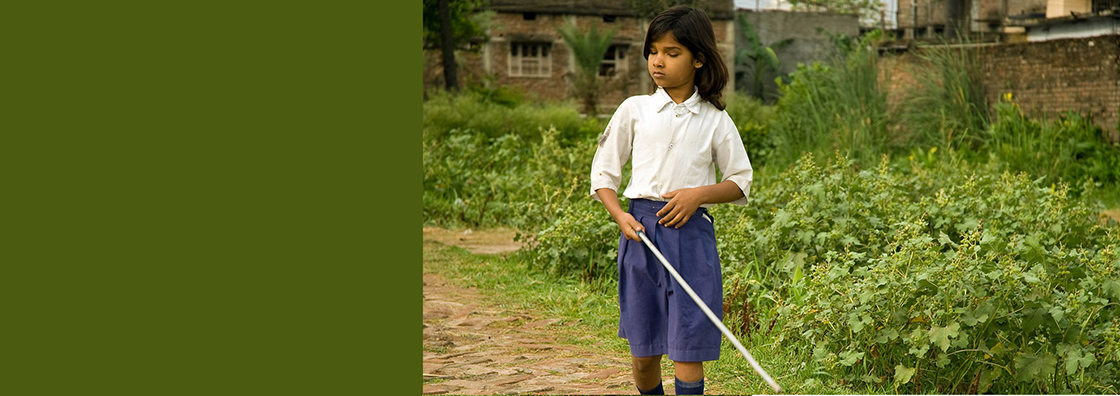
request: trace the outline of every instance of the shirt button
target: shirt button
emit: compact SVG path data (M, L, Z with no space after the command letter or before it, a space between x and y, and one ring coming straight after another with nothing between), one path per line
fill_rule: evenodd
M672 143L670 143L669 147L672 148L674 147L674 144Z

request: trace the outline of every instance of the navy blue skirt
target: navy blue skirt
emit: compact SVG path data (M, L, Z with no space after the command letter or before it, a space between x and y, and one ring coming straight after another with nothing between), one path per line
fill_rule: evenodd
M633 356L642 357L668 354L669 360L687 362L718 360L720 351L721 333L642 241L631 241L620 235L618 260L620 316L619 336L627 339ZM678 229L659 225L656 213L666 202L637 199L629 201L629 211L645 228L647 236L674 268L717 316L722 319L722 280L712 218L704 208L699 208L684 226Z

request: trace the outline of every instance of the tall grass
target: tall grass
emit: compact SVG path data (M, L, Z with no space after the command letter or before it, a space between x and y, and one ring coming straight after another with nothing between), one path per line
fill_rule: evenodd
M881 153L887 152L890 142L887 126L888 117L885 92L880 88L878 56L871 44L879 35L869 34L843 51L839 57L827 64L800 65L792 75L790 84L779 84L783 95L777 104L776 119L772 125L775 147L772 162L782 165L793 164L805 152L815 153L818 158L829 158L835 150L862 163L874 164Z
M908 144L924 147L939 147L945 150L976 149L981 142L983 132L988 124L988 104L985 98L984 85L978 80L977 67L977 50L959 47L955 48L945 46L925 48L917 52L918 62L910 71L917 81L919 86L908 89L896 120L906 128Z

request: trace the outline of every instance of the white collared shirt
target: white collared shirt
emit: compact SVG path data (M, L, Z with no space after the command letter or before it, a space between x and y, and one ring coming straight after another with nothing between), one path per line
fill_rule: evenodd
M724 180L732 180L743 192L743 197L730 203L745 206L753 176L753 170L736 126L726 112L701 99L697 90L684 103L676 104L661 87L654 94L630 97L619 106L599 140L599 145L592 163L591 176L591 196L598 201L596 190L609 187L617 192L621 182L623 165L632 158L632 176L622 196L633 199L640 198L667 202L661 195L679 189L716 184L716 165L722 173Z

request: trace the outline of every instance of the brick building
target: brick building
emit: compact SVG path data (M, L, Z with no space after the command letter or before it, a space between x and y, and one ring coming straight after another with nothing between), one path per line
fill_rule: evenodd
M597 23L600 29L618 29L602 62L600 75L612 79L611 90L603 95L600 101L600 113L610 114L626 97L653 92L654 85L646 70L646 62L642 55L645 33L651 18L630 6L631 2L624 0L490 0L484 7L495 14L490 25L489 42L473 44L476 48L470 51L460 51L456 54L460 61L459 77L467 81L492 81L498 85L518 87L526 93L544 99L563 100L569 96L566 78L576 67L568 47L555 28L573 22L583 30ZM712 21L717 43L729 70L734 70L734 10L732 0L707 0L704 5ZM425 64L424 87L442 85L442 69L439 50L424 50ZM726 89L733 90L735 85L732 80Z
M974 41L992 41L1015 42L1026 41L1027 30L1034 26L1043 26L1070 25L1057 19L1079 20L1089 15L1114 15L1120 12L1120 0L897 0L897 29L905 39L934 39L940 37L946 30L949 1L956 1L956 6L960 7L962 34ZM1092 27L1097 30L1105 30L1109 27ZM1087 30L1079 26L1072 30Z
M962 32L974 36L985 34L986 38L997 39L1008 19L1045 15L1048 0L957 0L963 8ZM947 0L898 0L897 25L905 38L934 38L943 35L947 21Z

